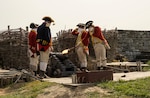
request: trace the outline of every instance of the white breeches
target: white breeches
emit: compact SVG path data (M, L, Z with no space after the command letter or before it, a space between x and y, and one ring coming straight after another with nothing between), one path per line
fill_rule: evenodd
M104 45L100 43L92 45L94 46L94 48L96 59L98 62L97 63L97 67L104 66L106 66L106 61L107 63L106 56L106 49Z
M30 69L34 71L37 71L38 67L39 60L39 56L35 56L34 58L32 57L30 57Z
M47 63L45 62L40 62L40 70L46 72L47 67Z
M40 70L42 71L46 71L49 58L49 49L45 50L47 51L40 51Z
M44 62L48 63L49 57L49 49L45 50L47 51L40 51L40 62Z
M86 55L82 46L80 46L76 48L76 50L80 64L80 67L87 67L87 59Z

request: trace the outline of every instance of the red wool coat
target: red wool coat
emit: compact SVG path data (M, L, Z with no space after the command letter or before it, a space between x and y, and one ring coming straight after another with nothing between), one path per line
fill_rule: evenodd
M89 42L89 36L88 32L84 31L83 30L81 37L82 42L84 46L88 46ZM72 34L78 36L79 32L77 30L73 30Z
M36 31L32 30L29 32L28 39L29 37L29 46L30 50L34 53L36 53L37 49L37 45L36 38L37 34Z
M106 39L105 38L102 32L100 27L96 26L94 27L94 31L93 35L94 37L98 37L100 39L105 42Z

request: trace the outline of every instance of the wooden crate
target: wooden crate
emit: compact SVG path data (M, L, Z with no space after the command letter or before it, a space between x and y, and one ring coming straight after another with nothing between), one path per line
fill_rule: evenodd
M113 71L111 70L99 70L101 71L97 71L83 72L78 72L76 73L77 77L77 83L88 83L101 82L106 81L113 80Z

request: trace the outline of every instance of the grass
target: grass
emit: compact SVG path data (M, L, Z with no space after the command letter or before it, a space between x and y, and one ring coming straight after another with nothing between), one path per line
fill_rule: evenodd
M104 82L97 85L101 87L103 88L108 89L112 92L112 95L117 96L119 97L117 98L121 98L118 96L124 95L129 96L133 98L150 98L150 77L148 78L140 79L129 81L123 81L121 80L117 82L110 81L108 82Z
M18 87L15 86L17 85L11 85L7 88L11 91L13 90L13 92L4 96L0 96L0 98L36 98L37 95L43 92L43 89L56 84L48 82L33 81L32 82L24 83L19 85L19 87L17 84Z
M148 64L149 66L148 67L144 67L143 70L146 71L150 71L150 60L145 64Z
M149 65L150 65L150 60L146 63Z

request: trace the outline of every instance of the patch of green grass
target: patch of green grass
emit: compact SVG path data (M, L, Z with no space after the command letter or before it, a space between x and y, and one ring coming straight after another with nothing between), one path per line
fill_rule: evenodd
M129 81L122 81L122 80L115 82L111 81L107 82L104 82L97 85L103 88L111 90L114 94L119 96L120 95L124 95L131 96L137 98L150 98L150 77L148 78L140 79Z
M150 65L150 59L146 64Z
M143 68L143 71L150 71L150 60L145 64L148 64L149 66Z
M8 88L13 89L16 91L14 92L13 92L4 96L0 96L0 98L36 98L37 95L43 92L43 89L56 84L48 82L33 81L31 82L25 83L23 84L19 87L14 87L14 85L12 85Z

